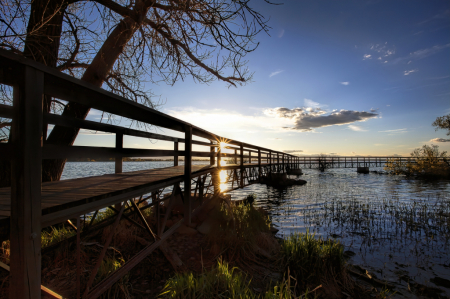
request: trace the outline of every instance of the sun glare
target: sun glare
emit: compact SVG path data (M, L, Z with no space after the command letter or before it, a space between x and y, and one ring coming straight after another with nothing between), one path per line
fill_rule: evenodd
M228 144L225 142L220 142L219 144L220 150L223 150Z

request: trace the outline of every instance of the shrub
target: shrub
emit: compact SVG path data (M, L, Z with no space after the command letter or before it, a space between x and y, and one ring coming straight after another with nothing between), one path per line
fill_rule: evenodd
M411 154L411 159L407 162L403 162L399 159L395 158L388 160L384 169L393 174L404 174L409 176L413 175L427 177L441 177L450 175L450 164L448 160L448 156L446 151L440 153L437 145L423 145L423 147L415 149Z

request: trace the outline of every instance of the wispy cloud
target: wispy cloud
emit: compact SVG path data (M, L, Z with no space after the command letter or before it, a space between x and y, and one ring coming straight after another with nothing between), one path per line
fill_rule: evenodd
M359 126L355 125L348 125L348 128L354 131L361 132L368 131L364 129Z
M313 131L314 128L318 128L336 125L343 125L361 121L365 121L371 118L375 118L379 115L376 113L362 111L344 110L328 112L318 107L301 107L292 109L281 107L271 109L267 109L264 114L277 118L293 120L293 125L284 127L286 129L298 130L304 132L309 131Z
M283 70L278 70L274 72L273 72L268 76L271 77L272 77L277 75L285 71Z
M283 150L283 152L288 153L299 153L304 151L302 150Z
M439 13L417 24L419 25L423 25L431 21L439 19L448 18L450 17L450 10L446 10L446 11Z
M414 70L405 70L404 73L405 76L410 75L410 74L418 71L417 69L412 69Z
M406 128L401 128L403 129L394 129L390 130L378 131L379 132L385 133L396 134L404 133L408 132Z
M340 84L347 86L351 83L347 81L343 81L345 82L340 82Z
M438 138L433 138L435 139L431 139L430 142L439 142L437 143L444 142L450 142L450 139Z
M435 54L445 49L450 47L450 43L448 43L444 45L436 45L432 47L418 50L409 54L408 56L401 57L397 58L392 61L393 63L397 63L408 60L408 61L413 60L420 60Z
M363 56L363 60L371 59L372 57L372 55L370 54L366 54Z

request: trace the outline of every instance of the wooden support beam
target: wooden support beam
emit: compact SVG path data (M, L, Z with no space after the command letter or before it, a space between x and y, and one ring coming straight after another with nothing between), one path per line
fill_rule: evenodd
M186 225L191 224L191 215L192 211L191 196L191 183L192 161L192 126L185 126L185 144L184 179L184 221Z
M179 144L178 142L174 142L174 166L178 166L179 164L179 158L178 154L179 148Z
M14 86L13 93L13 102L14 116L11 131L11 139L14 149L13 157L11 161L11 208L10 229L11 263L10 298L18 298L25 299L41 297L41 199L42 127L43 121L42 114L44 74L30 67L24 67L22 80L19 85Z

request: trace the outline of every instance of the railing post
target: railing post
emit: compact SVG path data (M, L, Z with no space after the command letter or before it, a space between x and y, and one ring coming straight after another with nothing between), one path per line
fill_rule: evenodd
M280 163L279 158L279 153L277 153L277 163L276 161L277 165L277 169L276 167L277 171L278 173L279 171L279 163L280 165L279 161Z
M179 164L179 152L178 154L179 148L179 142L177 141L178 142L174 142L174 166L178 166Z
M258 179L261 179L261 170L262 172L261 165L261 151L262 150L258 149Z
M123 171L123 157L116 157L115 160L115 172L116 174L124 172ZM123 149L123 134L119 133L116 133L115 144L116 149Z
M41 298L41 215L42 211L41 204L42 127L43 123L42 109L43 101L44 74L30 67L24 66L22 82L13 88L13 117L11 137L11 141L14 151L11 163L11 205L10 228L10 298Z
M243 188L244 186L244 166L243 149L243 145L241 142L240 147L240 187Z
M215 165L215 148L214 146L210 146L210 163L211 167L213 165ZM211 144L213 144L213 141L210 141Z
M191 198L191 183L192 161L192 127L188 125L185 128L185 148L184 171L184 221L186 225L191 225L191 215L192 211Z

